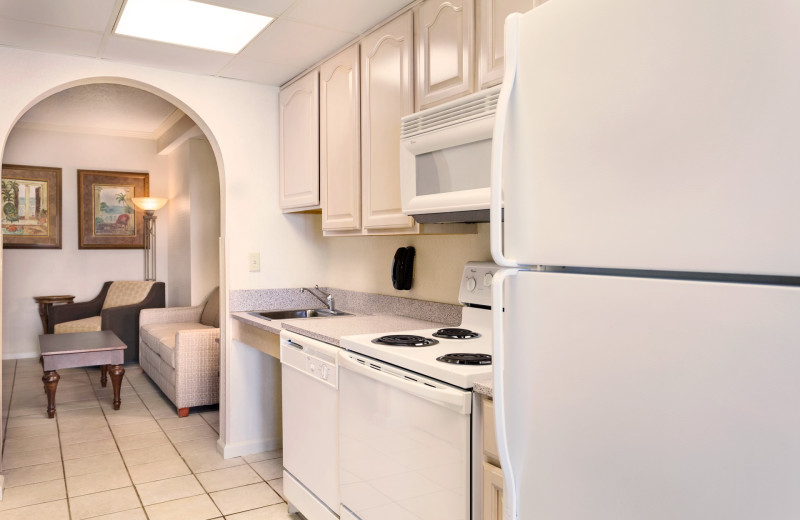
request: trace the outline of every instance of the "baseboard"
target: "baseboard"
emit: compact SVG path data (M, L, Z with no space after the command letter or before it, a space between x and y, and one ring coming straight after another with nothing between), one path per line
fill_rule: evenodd
M37 352L30 352L28 353L16 353L8 354L4 353L2 357L3 360L11 360L26 359L37 358L41 355Z
M282 449L282 439L260 439L236 443L223 444L221 438L217 442L217 450L225 459L248 455L258 453Z

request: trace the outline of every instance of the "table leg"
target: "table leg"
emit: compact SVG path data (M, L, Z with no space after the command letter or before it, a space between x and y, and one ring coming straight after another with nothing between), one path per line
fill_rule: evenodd
M123 376L125 372L124 368L120 365L110 365L109 372L112 382L114 397L113 404L114 410L119 410L121 402L120 395L121 385Z
M45 372L42 378L44 385L48 401L47 412L49 418L54 418L55 414L55 398L57 386L60 377L55 370Z
M47 312L48 308L53 304L49 303L38 302L38 310L43 329L43 333L48 334L48 321Z
M107 386L107 379L108 365L101 365L101 384L102 388Z

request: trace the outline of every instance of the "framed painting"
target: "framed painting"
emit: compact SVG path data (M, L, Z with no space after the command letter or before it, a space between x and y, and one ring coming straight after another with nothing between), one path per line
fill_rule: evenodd
M143 212L135 207L132 201L133 197L145 197L149 195L149 174L145 173L78 170L78 187L79 249L132 249L144 247L144 235Z
M40 248L61 249L62 226L61 217L61 186L62 170L57 168L11 165L2 165L2 224L3 248Z

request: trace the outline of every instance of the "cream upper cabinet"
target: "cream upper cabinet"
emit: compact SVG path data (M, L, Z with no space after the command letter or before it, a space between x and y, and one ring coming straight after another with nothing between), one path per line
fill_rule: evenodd
M470 93L474 91L473 57L475 26L474 0L426 0L415 9L416 17L416 109L420 110Z
M361 197L359 107L359 51L357 43L329 59L320 66L320 162L322 225L323 230L355 230L361 228Z
M478 20L477 24L478 44L478 79L479 89L484 89L499 84L502 80L504 69L504 25L506 17L510 14L516 12L523 13L531 9L538 3L534 0L478 0Z
M362 209L362 224L364 229L410 228L415 225L414 219L403 214L401 206L399 150L401 117L413 112L413 14L408 12L363 38L361 45L361 71Z
M319 109L318 72L314 70L281 90L279 95L280 129L279 205L285 212L320 208L319 141Z

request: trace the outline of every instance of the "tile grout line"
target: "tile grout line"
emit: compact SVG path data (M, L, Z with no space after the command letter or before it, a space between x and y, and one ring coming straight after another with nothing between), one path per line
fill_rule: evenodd
M56 426L61 463L64 480L65 497L67 506L67 512L70 520L73 520L70 498L69 489L67 486L67 482L66 468L60 433L59 415L57 409L55 415ZM91 384L91 378L84 367L84 374L87 378L90 388L94 389ZM99 398L95 395L95 399L100 406Z
M254 468L253 464L266 461L280 458L280 456L267 458L256 461L252 463L245 459L246 456L241 456L241 465L223 467L202 471L196 472L188 462L187 457L191 456L193 452L187 452L185 455L177 445L184 443L189 443L193 441L199 441L206 437L200 437L185 439L179 442L174 440L168 432L202 425L212 429L217 439L219 435L218 426L216 429L206 415L220 417L217 411L204 412L198 411L195 413L202 418L200 423L196 425L166 429L159 419L173 419L172 415L158 418L154 414L154 409L157 408L156 398L145 398L148 394L159 395L166 403L168 399L157 387L152 386L152 391L146 392L143 384L146 383L150 386L154 384L147 374L142 371L137 371L137 375L146 376L141 387L133 384L128 373L126 373L126 380L132 391L131 397L135 396L140 402L147 415L143 416L144 421L154 420L157 425L157 431L166 437L167 443L177 454L179 458L186 466L189 472L186 476L191 475L196 482L200 484L199 488L204 491L199 494L181 498L188 498L205 495L210 498L219 515L216 515L211 518L218 519L226 517L222 512L219 505L211 495L212 491L207 488L197 476L201 474L214 472L240 466L246 467L258 477L258 482L250 483L223 489L216 491L226 491L234 489L258 484L262 482L267 484L268 488L274 492L279 498L279 502L265 506L253 507L232 513L232 515L249 512L265 507L269 507L286 502L281 493L263 476ZM101 407L99 416L103 417L105 426L107 426L112 437L117 455L121 458L132 487L133 487L142 510L147 520L151 517L145 506L137 486L133 481L129 464L123 455L118 440L118 434L112 429L112 425L109 419L112 415L111 410L103 406L105 399L102 395L103 391L101 386L95 386L95 382L89 368L85 367L81 367L79 374L84 381L87 381L92 393L90 399L78 399L75 401L84 401L88 402L94 401L94 405ZM56 422L56 433L65 492L65 500L67 507L67 513L70 519L75 518L71 509L71 502L69 492L69 488L67 487L66 462L64 458L64 445L60 435L61 431L60 418L67 419L70 414L66 416L59 415L58 411L55 418ZM16 378L19 374L20 366L16 361L13 366L14 376L10 392L14 392L17 382ZM118 514L127 511L132 511L137 508L134 508L112 513L92 514L86 520L107 514ZM88 496L104 492L102 491L97 491L93 493L88 493L79 496ZM173 502L181 499L175 499L157 503L159 504ZM33 505L51 502L58 499L46 500ZM153 482L157 482L176 477L166 477L168 478L154 480ZM91 406L84 408L87 410L95 410L96 406ZM114 426L122 426L129 423L122 423ZM78 457L78 459L88 457L93 455L86 455L83 457ZM11 410L9 397L9 414ZM73 410L80 410L84 407L80 407ZM141 484L149 484L150 482L144 482ZM85 441L88 443L96 441ZM135 421L131 424L134 424L139 421ZM280 476L274 480L279 480ZM213 438L212 435L207 438Z
M5 454L5 448L7 437L8 422L10 421L11 404L11 400L13 397L15 383L16 379L16 375L18 360L14 360L13 369L11 388L9 397L8 401L9 405L8 414L5 419L5 423L1 426L3 427L2 436L3 444L2 449L0 452L0 457L3 457ZM0 410L0 414L3 412ZM5 471L5 468L2 469Z
M149 520L149 516L143 502L135 483L133 482L133 478L130 472L129 466L122 455L122 451L119 445L116 435L111 427L112 425L108 421L108 416L105 409L103 407L100 403L101 414L102 413L110 432L118 453L122 461L134 492L135 493L146 519ZM139 400L141 401L141 398L138 392L134 386L130 381L126 373L123 377L128 379L128 382ZM120 402L122 399L122 383L120 383ZM122 408L122 404L120 404L120 409ZM115 513L106 513L110 515ZM147 412L150 413L149 407ZM84 520L89 520L90 517ZM113 403L113 396L112 398L112 405ZM90 379L90 385L91 383L91 377ZM93 391L95 390L93 385ZM98 398L98 404L99 402L99 396ZM95 516L101 516L100 514Z

